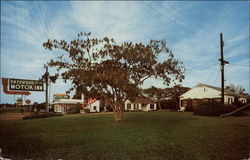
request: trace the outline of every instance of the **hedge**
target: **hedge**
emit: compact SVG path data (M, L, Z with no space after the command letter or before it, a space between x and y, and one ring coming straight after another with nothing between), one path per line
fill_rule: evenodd
M221 103L215 102L209 102L202 104L195 107L194 109L194 113L195 115L206 116L219 116L219 115L231 112L237 109L237 106L233 105L225 105Z
M50 112L46 113L37 113L27 116L23 117L23 120L29 119L33 119L44 118L56 116L64 116L60 113L57 113Z

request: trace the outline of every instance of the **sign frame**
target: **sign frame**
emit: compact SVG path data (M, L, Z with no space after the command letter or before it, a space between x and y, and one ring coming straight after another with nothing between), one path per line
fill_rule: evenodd
M9 78L9 82L8 87L9 85L9 90L13 90L28 91L44 91L44 82L41 80L35 80L21 79Z

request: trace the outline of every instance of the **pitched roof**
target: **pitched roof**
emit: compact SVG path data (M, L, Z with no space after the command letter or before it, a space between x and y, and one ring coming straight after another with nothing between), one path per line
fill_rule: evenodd
M194 87L204 86L215 89L215 90L220 91L221 91L221 88L212 86L205 84L199 83L201 84L199 84ZM238 96L242 97L242 95L240 95L228 90L224 90L224 93L227 95Z

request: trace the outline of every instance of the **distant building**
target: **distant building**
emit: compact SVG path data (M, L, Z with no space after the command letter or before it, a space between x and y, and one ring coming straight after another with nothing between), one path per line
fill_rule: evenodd
M188 107L194 107L202 103L207 102L221 102L221 88L216 87L207 85L205 84L198 84L180 96L180 101L179 105L181 109ZM243 103L247 103L247 96L241 95L239 95L231 91L225 90L224 97L224 103L227 104L231 104L237 100L235 99L237 99Z
M90 102L90 99L88 99L85 101L84 102L84 98L83 94L81 99L70 99L70 96L66 94L54 94L53 97L53 102L50 103L51 106L53 111L56 112L65 114L70 113L76 112L77 108L80 108L81 110L85 108L89 109L91 113L96 112L100 112L100 101L98 100L93 100L92 98Z
M152 111L157 110L157 106L156 103L155 103L150 100L146 98L137 98L135 101L131 102L130 100L126 100L125 103L125 111Z
M88 108L89 109L91 113L98 112L100 112L100 101L95 99L96 98L89 98L88 101L87 99L83 105L83 108Z

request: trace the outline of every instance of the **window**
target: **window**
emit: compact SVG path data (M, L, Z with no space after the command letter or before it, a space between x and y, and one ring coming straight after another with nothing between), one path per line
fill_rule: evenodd
M154 104L150 104L150 109L153 110L154 108Z
M232 100L234 100L232 98L228 98L228 104L232 104Z
M95 106L93 108L95 111L97 107Z
M131 104L127 104L127 109L130 110L131 108Z

